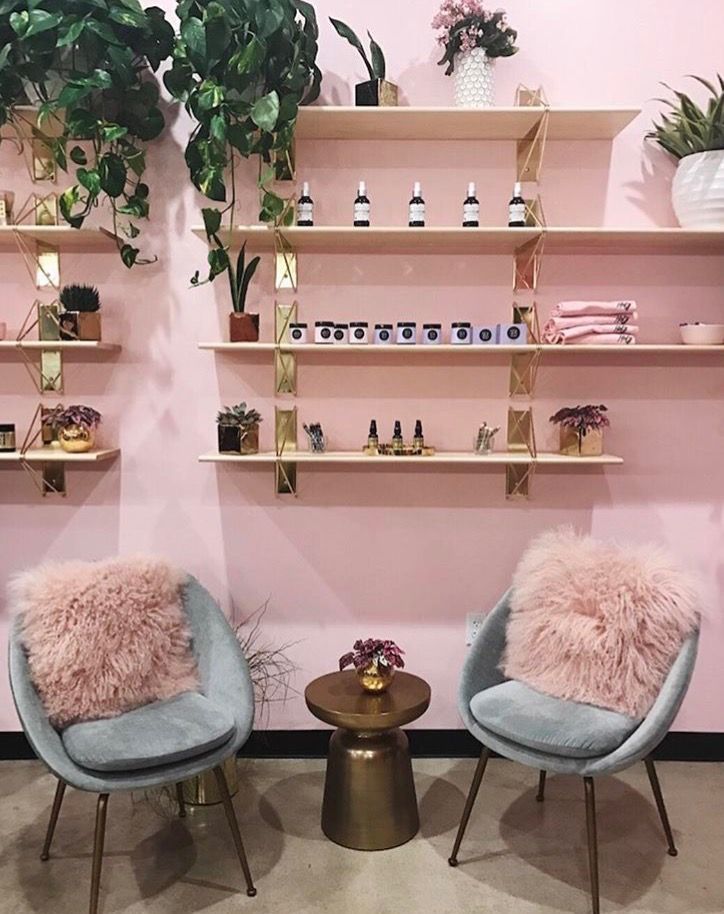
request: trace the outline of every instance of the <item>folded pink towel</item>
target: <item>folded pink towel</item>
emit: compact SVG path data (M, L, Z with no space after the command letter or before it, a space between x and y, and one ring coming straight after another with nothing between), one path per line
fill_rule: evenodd
M635 325L618 324L612 325L602 325L591 323L591 324L563 329L558 329L546 327L544 331L544 341L553 343L576 342L588 337L594 338L598 336L626 334L635 337L640 329Z
M586 345L584 344L603 345L631 345L636 343L636 335L628 333L600 333L588 334L574 339L562 340L552 340L551 342L559 343L563 345L567 344Z
M566 301L560 303L553 309L552 316L571 316L613 314L632 312L636 310L636 301Z
M568 317L555 316L551 317L545 325L546 329L552 329L561 330L573 327L586 326L591 324L602 325L624 325L636 323L638 316L637 311L626 313L612 314L572 316Z

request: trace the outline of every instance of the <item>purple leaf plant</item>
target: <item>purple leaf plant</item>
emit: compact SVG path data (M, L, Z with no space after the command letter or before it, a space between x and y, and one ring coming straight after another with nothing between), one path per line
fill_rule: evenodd
M73 405L66 407L59 406L44 417L43 424L59 428L63 428L74 425L89 429L95 429L100 423L102 418L100 413L91 407L83 405Z
M379 666L387 666L393 668L404 668L404 661L402 657L404 651L398 647L393 640L369 639L364 640L358 639L353 643L353 650L343 655L339 661L339 669L343 670L353 664L356 670L363 670L374 662Z

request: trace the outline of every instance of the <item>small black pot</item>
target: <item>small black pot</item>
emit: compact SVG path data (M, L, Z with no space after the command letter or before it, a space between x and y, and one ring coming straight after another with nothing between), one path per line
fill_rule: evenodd
M384 106L395 107L398 103L398 88L395 84L382 79L376 79L367 81L356 85L355 90L355 100L356 106Z
M219 424L217 427L218 431L218 449L220 453L233 453L237 454L241 453L241 430L240 426Z

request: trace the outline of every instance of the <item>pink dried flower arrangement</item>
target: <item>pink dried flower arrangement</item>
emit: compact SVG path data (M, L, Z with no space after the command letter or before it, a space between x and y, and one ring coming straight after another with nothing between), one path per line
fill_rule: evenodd
M455 56L459 53L469 51L476 47L484 48L489 58L513 56L518 50L515 44L518 32L508 25L506 13L501 9L492 12L485 9L479 0L443 0L440 9L432 21L432 27L440 32L436 39L445 49L444 55L438 63L447 65L445 75L450 75L454 72Z
M364 670L373 663L383 667L398 668L404 668L403 651L392 640L369 639L355 641L353 645L354 650L343 655L338 662L340 671L351 665L357 670Z

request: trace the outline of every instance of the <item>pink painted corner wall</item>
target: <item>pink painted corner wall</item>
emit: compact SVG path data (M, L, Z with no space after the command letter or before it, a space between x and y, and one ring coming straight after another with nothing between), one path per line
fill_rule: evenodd
M273 425L272 368L262 359L245 362L196 350L197 341L223 338L227 305L222 286L190 291L188 277L205 259L204 247L189 231L199 220L200 199L190 188L181 154L190 126L184 111L168 108L169 132L149 153L153 219L142 235L147 249L159 253L159 264L128 272L111 253L64 257L63 280L96 282L103 293L105 336L124 345L117 358L68 364L64 402L85 402L102 410L104 442L122 447L122 459L107 468L68 472L69 497L39 501L30 479L17 469L0 470L0 581L39 561L147 551L164 554L196 574L238 619L268 601L263 633L271 644L287 643L298 668L290 701L272 706L268 724L274 728L315 726L301 697L307 680L330 669L356 636L394 637L407 651L408 668L431 681L434 701L419 727L459 727L454 695L464 654L464 614L488 609L505 589L519 554L533 534L564 521L599 536L661 541L701 575L707 616L695 680L675 726L685 730L724 730L724 632L721 607L724 584L723 364L717 359L612 360L549 365L540 376L535 429L541 446L554 444L547 417L562 404L593 401L608 404L612 421L607 447L626 460L624 467L576 474L538 474L529 503L505 502L502 473L300 471L298 500L275 498L271 472L198 465L197 454L215 448L214 413L220 405L245 399L263 411L263 446L271 446ZM719 0L700 0L687 8L677 0L535 0L508 0L509 19L519 31L520 54L498 64L498 104L511 104L517 84L543 85L551 103L570 106L641 105L644 113L612 143L549 143L542 191L549 224L623 226L674 225L668 194L674 166L661 152L643 145L662 80L679 85L687 72L711 77L720 68L724 8ZM481 420L504 425L508 377L504 361L478 366L433 361L413 366L400 359L387 365L303 363L299 369L300 421L322 421L333 447L359 447L373 415L385 433L397 417L408 427L420 416L430 441L452 449L470 447ZM514 146L506 143L302 143L298 150L298 178L311 181L318 223L347 223L357 179L368 181L376 224L402 224L412 180L422 180L431 224L457 224L466 181L477 180L484 224L502 224L514 174ZM307 318L504 321L510 313L509 257L308 256L301 260L300 317ZM545 259L540 298L542 314L564 297L634 298L639 302L643 341L675 341L680 319L722 320L724 259L689 256L555 257ZM399 83L406 104L451 104L453 83L442 74L429 24L436 7L434 0L318 0L324 102L347 105L362 70L357 54L331 30L329 13L371 32L385 49L390 78ZM0 420L27 424L38 400L21 362L4 360L0 366ZM0 316L14 333L35 296L18 255L2 254ZM270 339L273 315L271 264L266 262L252 294ZM0 147L0 185L29 192L20 161L9 146ZM0 679L0 731L18 727L4 673ZM250 182L245 207L251 219L256 199ZM5 639L8 607L0 620Z

